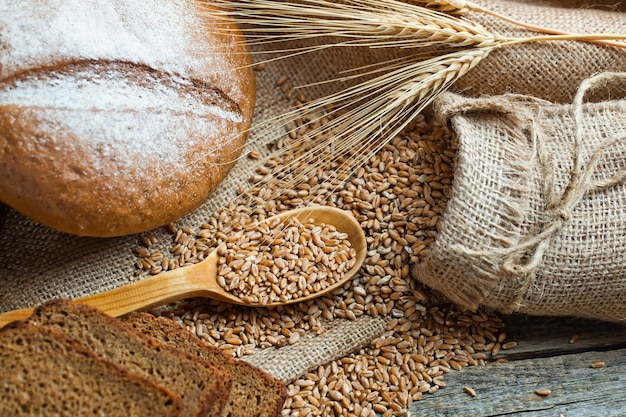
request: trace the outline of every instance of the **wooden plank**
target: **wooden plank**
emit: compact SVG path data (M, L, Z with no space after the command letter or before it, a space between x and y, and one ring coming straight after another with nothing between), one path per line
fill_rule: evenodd
M434 395L426 396L411 406L410 411L412 417L433 417L462 416L469 417L492 416L529 417L556 417L560 415L567 417L626 416L626 348L601 352L588 352L544 358L522 360L490 365L483 367L469 367L457 372L450 372L445 379L447 385ZM534 392L539 389L549 389L552 393L546 397L539 396ZM472 397L463 390L466 385L476 391L476 396ZM591 363L605 361L605 367L596 369L592 368Z
M504 318L507 341L516 341L519 346L509 351L501 351L497 357L509 360L543 357L565 354L583 352L591 350L606 350L626 348L626 326L621 324L569 318L533 317L518 315L512 315Z

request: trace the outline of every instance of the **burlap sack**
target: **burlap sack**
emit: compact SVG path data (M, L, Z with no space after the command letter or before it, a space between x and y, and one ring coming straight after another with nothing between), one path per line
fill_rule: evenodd
M138 236L104 239L80 238L61 234L36 224L10 209L6 209L5 215L0 214L0 278L0 312L27 307L55 297L79 297L114 288L144 277L135 276L135 256L132 251L138 244ZM559 44L540 44L521 46L509 51L496 51L456 85L456 90L478 95L511 92L533 95L557 101L570 101L581 79L599 71L626 71L626 56L624 52L594 45L567 42ZM400 55L406 51L390 49L373 51L359 49L341 48L269 63L266 69L257 73L257 107L255 115L256 126L251 133L246 151L254 149L266 153L265 143L285 131L273 129L273 124L261 124L286 111L290 104L274 84L280 76L287 75L294 86L337 78L343 70L356 68ZM606 8L599 10L580 10L523 1L482 0L478 3L520 19L573 31L626 32L626 20L623 13ZM251 160L242 159L217 191L197 210L178 222L196 228L217 209L233 199L237 190L257 167ZM378 336L381 326L369 324L365 326L358 322L341 322L344 334L359 334L359 340L347 346L328 339L317 339L312 345L319 354L311 353L311 362L301 365L299 369L310 368L329 358L352 350ZM345 81L314 85L304 90L309 98L320 97L346 87ZM488 29L509 34L518 31L512 25L479 15L470 15L472 19L480 20ZM281 355L279 350L269 370L279 375L291 365L295 352L291 350ZM167 242L171 237L158 228L154 233L160 242ZM354 332L359 328L372 329L366 332Z
M626 74L602 74L584 81L573 105L556 105L520 96L498 96L470 100L453 94L444 94L435 105L436 112L455 132L459 143L452 194L427 261L413 267L413 277L438 290L463 307L474 309L481 305L507 312L516 311L536 315L567 315L618 321L626 319L626 99L583 104L584 94L594 86L617 85L626 86Z

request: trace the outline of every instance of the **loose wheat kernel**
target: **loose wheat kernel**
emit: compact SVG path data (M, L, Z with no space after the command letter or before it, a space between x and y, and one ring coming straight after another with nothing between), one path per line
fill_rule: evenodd
M502 345L502 350L507 350L512 349L516 347L517 347L517 342L511 341L513 342L508 342Z

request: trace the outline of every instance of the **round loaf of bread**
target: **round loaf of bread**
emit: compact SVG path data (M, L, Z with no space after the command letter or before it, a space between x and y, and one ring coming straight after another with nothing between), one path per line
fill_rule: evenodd
M63 232L83 236L107 237L138 233L169 223L198 207L225 177L240 153L253 117L255 89L250 57L242 37L233 24L215 17L209 4L194 0L4 0L0 5L0 200L39 223Z

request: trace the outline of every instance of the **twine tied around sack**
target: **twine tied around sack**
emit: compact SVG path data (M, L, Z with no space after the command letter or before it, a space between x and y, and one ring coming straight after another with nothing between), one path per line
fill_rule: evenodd
M589 91L613 81L626 80L626 73L603 73L587 79L581 84L572 104L572 115L575 125L574 150L574 163L565 190L559 195L554 188L555 171L550 153L543 149L543 141L534 125L539 118L533 117L526 112L524 120L497 104L489 110L503 111L514 119L512 123L518 126L526 125L533 145L533 154L540 159L541 165L544 169L544 194L546 198L546 208L545 219L531 228L516 244L506 248L493 248L488 251L475 251L460 245L455 245L454 251L463 255L485 257L489 259L501 258L500 270L520 283L508 308L512 311L521 305L521 300L533 283L536 269L541 265L544 254L550 247L552 236L559 231L570 218L573 211L585 195L607 189L618 185L626 179L626 170L622 170L604 180L592 181L592 177L601 158L611 146L626 139L626 135L607 139L594 149L588 161L584 161L583 143L585 132L583 128L585 113L583 106L584 98ZM495 274L489 273L495 279Z

